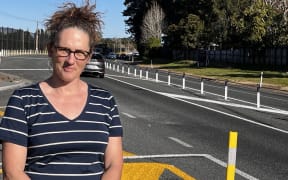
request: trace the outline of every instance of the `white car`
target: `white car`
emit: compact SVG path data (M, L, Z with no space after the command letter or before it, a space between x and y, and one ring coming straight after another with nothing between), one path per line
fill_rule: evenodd
M88 74L97 75L101 78L104 78L105 72L105 58L99 53L93 53L91 59L86 65L82 74Z

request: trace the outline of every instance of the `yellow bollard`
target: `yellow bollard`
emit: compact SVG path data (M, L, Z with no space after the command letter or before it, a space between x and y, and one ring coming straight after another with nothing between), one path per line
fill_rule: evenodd
M226 180L234 180L235 178L236 164L236 160L237 144L237 138L238 134L239 133L230 131L229 136L229 145L228 160L227 167Z

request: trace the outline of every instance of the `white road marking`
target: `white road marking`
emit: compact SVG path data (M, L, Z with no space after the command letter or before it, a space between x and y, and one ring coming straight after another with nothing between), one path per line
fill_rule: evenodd
M27 59L31 60L38 59L49 59L48 55L47 57L40 58L42 57L32 57L34 56L30 57L32 56L26 57L28 56L7 56L7 59L9 57L9 61L11 59Z
M131 86L136 87L141 89L146 90L153 93L161 95L172 98L173 99L181 101L192 105L196 106L212 111L225 115L231 117L242 120L248 122L252 124L255 124L270 129L287 134L288 134L288 131L281 129L277 128L261 123L248 119L242 117L227 113L226 112L215 109L202 105L188 101L175 97L168 96L164 94L161 92L156 91L146 88L133 84L127 82L111 77L108 76L106 77L122 83L127 84Z
M0 69L2 71L9 71L13 70L20 71L41 71L45 70L46 71L51 69Z
M163 154L159 155L145 155L127 156L122 157L125 159L143 159L160 158L175 158L180 157L178 158L191 157L203 157L225 168L227 168L227 163L224 162L216 158L211 155L207 154ZM238 169L236 169L236 173L243 177L243 178L251 180L258 180L258 178L256 178Z
M218 101L214 100L210 100L196 97L187 96L174 94L168 93L161 93L166 96L178 98L183 99L187 99L197 101L207 102L217 104L229 106L236 107L244 108L249 109L260 111L267 112L276 113L286 115L288 115L288 111L283 110L274 108L273 109L267 108L259 108L252 106L238 104L234 103Z
M248 104L250 104L256 106L256 103L242 100L240 99L229 97L228 96L229 100L232 100L245 103ZM217 94L210 92L206 92L204 93L209 94L215 96L220 97L224 99L224 96L222 95ZM281 99L275 98L267 96L263 96L263 95L260 97L264 97L280 101L284 101ZM187 87L185 88L193 91L195 91L200 92L201 90L189 87ZM173 83L169 83L173 86L177 87L182 88L182 85L175 84ZM132 79L132 78L131 76L118 76L116 77L128 78ZM260 106L263 107L271 109L277 109L275 108L263 105ZM166 83L168 82L159 80L157 81L160 82L164 84L168 84ZM243 93L243 92L233 89L232 91L236 92ZM207 85L209 86L217 88L219 88L219 87L211 85ZM153 81L156 79L150 78L148 80ZM246 94L251 94L249 95L253 94L252 95L254 94L246 92ZM133 79L138 79L140 78L136 78L134 76ZM148 79L140 79L142 80L146 80ZM111 75L109 76L113 76L115 75ZM136 76L138 77L138 75Z
M136 117L130 114L123 112L122 113L122 114L130 118L135 119L136 119Z
M192 148L193 148L193 146L177 138L173 137L167 137L170 139L174 141L175 142L176 142L185 147Z

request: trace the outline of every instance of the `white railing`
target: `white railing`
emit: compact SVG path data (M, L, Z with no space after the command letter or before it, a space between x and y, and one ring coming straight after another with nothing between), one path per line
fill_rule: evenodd
M48 54L47 50L9 50L3 49L1 50L0 51L0 57L11 56L27 55L46 55Z

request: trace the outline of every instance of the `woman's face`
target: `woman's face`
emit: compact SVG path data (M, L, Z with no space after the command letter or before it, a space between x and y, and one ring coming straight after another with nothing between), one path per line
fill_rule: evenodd
M74 80L80 79L80 76L86 64L90 58L90 53L89 38L88 34L80 29L73 27L62 30L61 33L60 31L58 42L52 47L50 55L52 59L53 73L53 77L55 77L62 81L66 82L70 82Z

